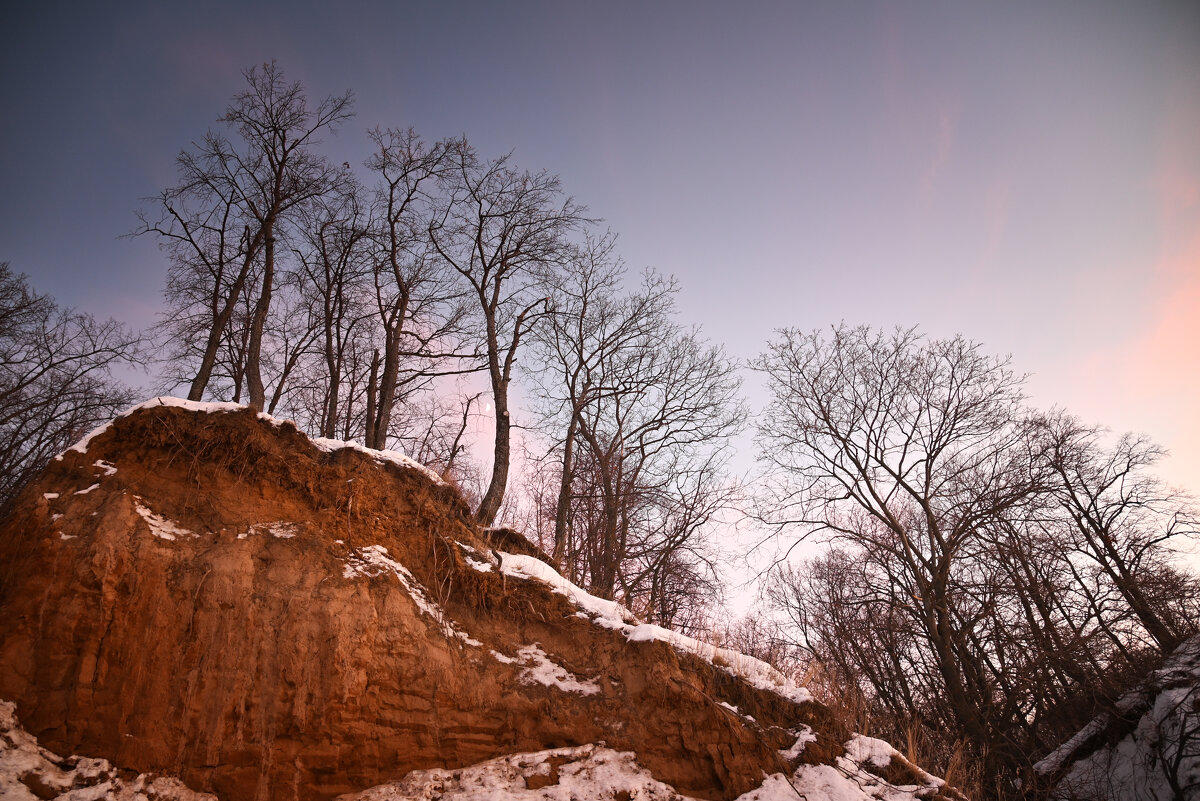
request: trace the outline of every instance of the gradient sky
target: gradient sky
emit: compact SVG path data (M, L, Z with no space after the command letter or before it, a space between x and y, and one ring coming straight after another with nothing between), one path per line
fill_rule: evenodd
M934 336L963 333L1028 372L1033 403L1064 406L1090 422L1148 433L1174 452L1163 471L1173 481L1200 492L1200 2L738 2L438 2L310 3L6 3L0 17L0 188L0 257L64 303L141 327L153 322L166 265L153 240L119 238L134 227L137 202L175 181L174 156L215 122L249 66L273 58L315 98L353 88L358 115L325 148L336 161L362 161L368 126L414 127L429 139L465 133L486 156L514 150L517 165L559 173L566 189L620 234L620 249L631 268L651 266L681 278L683 313L741 359L753 358L776 327L857 323L918 325Z

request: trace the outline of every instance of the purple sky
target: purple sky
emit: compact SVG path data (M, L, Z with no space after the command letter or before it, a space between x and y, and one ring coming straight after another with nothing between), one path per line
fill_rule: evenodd
M559 173L566 188L621 235L621 253L635 270L648 265L681 278L683 312L739 358L753 358L774 328L838 323L915 324L937 336L961 332L1033 374L1028 387L1038 405L1061 404L1091 422L1147 432L1175 452L1163 469L1173 481L1200 489L1200 3L1070 2L642 3L344 3L234 3L5 4L0 23L4 123L0 128L0 257L65 303L142 327L153 321L166 266L153 241L118 238L134 226L137 201L174 181L174 155L212 125L241 83L242 68L273 58L315 98L353 88L359 117L327 145L332 158L357 162L365 155L365 127L414 127L429 139L465 133L485 155L514 151L517 164Z

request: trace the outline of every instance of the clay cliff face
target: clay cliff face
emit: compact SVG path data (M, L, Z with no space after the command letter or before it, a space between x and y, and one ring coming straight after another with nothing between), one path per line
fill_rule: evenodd
M191 787L227 799L325 799L399 779L414 770L456 768L509 754L603 743L617 751L632 751L654 777L693 797L732 798L761 784L763 776L840 756L849 734L824 708L799 694L744 680L729 660L683 651L655 636L631 636L637 623L591 609L534 577L541 562L513 555L507 566L473 528L457 492L404 460L307 438L291 427L236 408L150 405L123 417L49 466L0 528L0 699L14 701L25 728L51 750L100 757L137 772L178 776Z

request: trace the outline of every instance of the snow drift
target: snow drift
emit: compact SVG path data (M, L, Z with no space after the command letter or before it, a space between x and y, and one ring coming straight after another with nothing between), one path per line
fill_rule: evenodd
M1108 801L1136 798L1148 801L1170 801L1200 797L1200 635L1183 642L1148 678L1117 700L1113 709L1098 716L1067 742L1036 764L1034 770L1052 784L1051 798Z

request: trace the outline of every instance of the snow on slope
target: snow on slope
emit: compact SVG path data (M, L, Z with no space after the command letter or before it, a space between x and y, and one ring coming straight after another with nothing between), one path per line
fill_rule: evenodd
M429 799L447 801L563 801L614 799L637 801L696 801L653 777L631 752L618 752L596 743L583 746L509 755L462 768L413 771L402 780L339 797L338 801L411 801ZM912 801L933 796L942 786L942 781L921 773L923 784L898 786L889 783L870 771L867 766L885 764L896 751L881 741L857 736L847 743L847 756L839 758L835 765L803 765L790 777L778 773L764 777L761 786L739 797L738 801L794 801L802 797L810 801Z
M0 700L0 797L6 801L33 801L54 799L58 801L168 801L217 801L215 796L192 791L176 778L154 777L142 774L130 780L121 778L116 770L107 760L75 756L64 759L39 746L36 739L21 727L16 717L14 704Z
M1035 765L1036 772L1048 777L1066 769L1056 783L1052 797L1062 799L1085 798L1101 801L1136 798L1148 801L1200 798L1200 635L1185 642L1138 687L1121 697L1115 705L1115 713L1104 712L1068 741Z
M629 642L660 641L670 644L678 650L695 655L760 689L772 692L795 703L811 701L812 697L808 690L797 686L777 670L764 662L729 649L720 648L656 625L641 623L626 609L617 603L595 597L557 573L552 567L533 557L508 553L499 553L499 569L505 574L516 578L538 580L548 585L555 592L565 596L597 625L623 632ZM477 569L483 569L476 560L468 560Z

